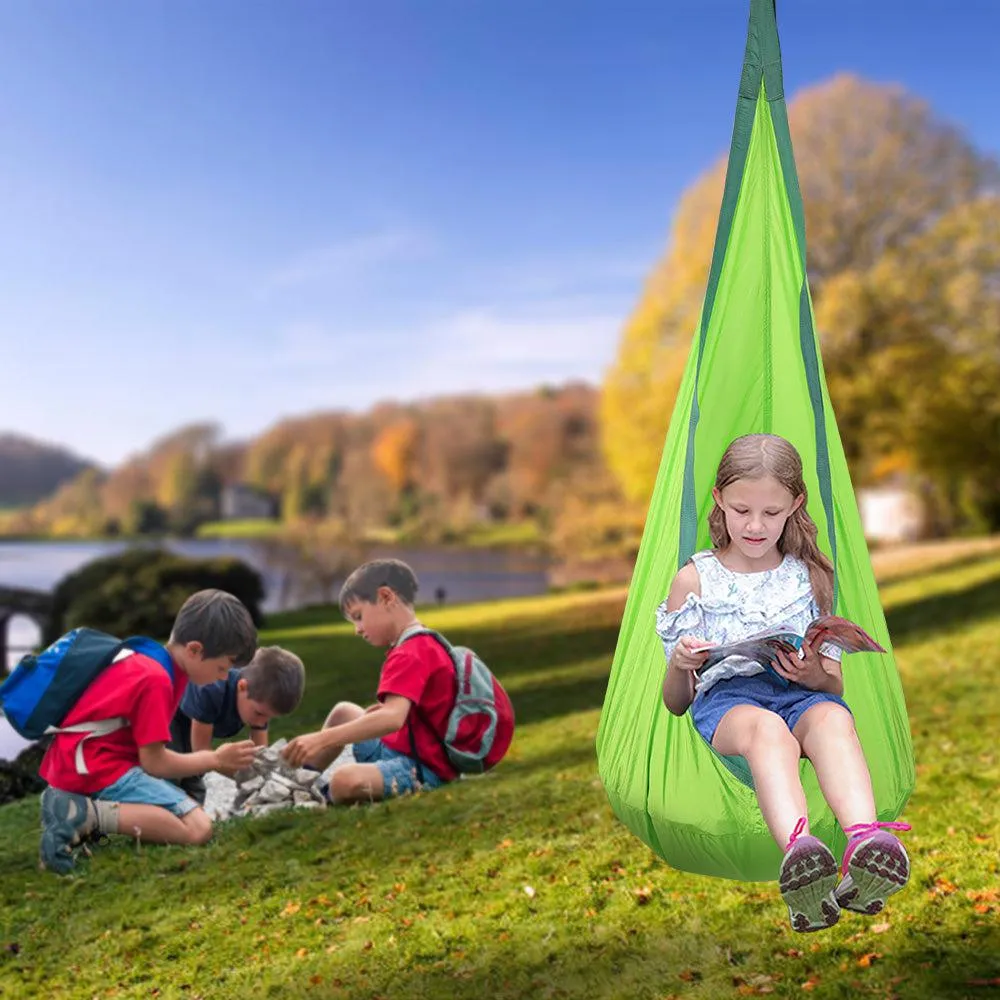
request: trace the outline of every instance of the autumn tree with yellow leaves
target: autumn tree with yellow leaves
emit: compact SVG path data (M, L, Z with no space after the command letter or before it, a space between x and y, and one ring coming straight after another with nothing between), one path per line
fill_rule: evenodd
M996 264L995 202L985 198L997 181L997 166L920 100L901 89L842 75L801 93L789 106L789 120L805 209L809 275L829 388L855 485L873 482L890 469L901 471L930 486L941 529L952 530L975 519L999 527L998 486L985 471L986 449L960 428L975 427L978 440L999 440L994 407L984 398L1000 390L995 364L1000 345L999 290ZM602 388L601 415L604 455L626 495L637 503L648 500L706 289L727 165L722 159L690 188L678 206L667 252L648 279L642 298L624 329L617 358Z

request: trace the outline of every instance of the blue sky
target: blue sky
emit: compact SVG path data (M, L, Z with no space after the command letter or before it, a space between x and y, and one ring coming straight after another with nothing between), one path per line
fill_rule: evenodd
M601 379L645 276L665 247L672 210L684 188L728 148L746 28L747 0L210 0L0 0L0 428L67 445L85 456L113 464L185 422L214 419L231 438L255 434L283 416L456 391L513 389L572 378ZM980 148L1000 155L999 3L967 0L949 12L939 0L780 0L778 12L788 93L847 69L877 81L902 83L969 134Z

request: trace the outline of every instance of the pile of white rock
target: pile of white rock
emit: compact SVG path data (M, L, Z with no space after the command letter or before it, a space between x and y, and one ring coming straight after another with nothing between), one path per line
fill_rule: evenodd
M334 764L323 773L307 768L294 768L285 761L280 751L288 743L283 738L271 746L259 748L252 764L235 775L233 779L214 773L205 776L207 790L205 808L213 820L220 821L237 816L263 816L276 811L293 808L322 809L326 807L327 801L321 790L335 770L352 759L349 750L345 750Z

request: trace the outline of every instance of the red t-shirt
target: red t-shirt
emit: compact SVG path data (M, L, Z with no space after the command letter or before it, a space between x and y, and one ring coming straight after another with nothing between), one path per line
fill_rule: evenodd
M420 762L446 781L454 780L459 774L451 765L438 735L446 733L448 717L455 703L457 684L454 667L448 653L439 642L429 635L417 635L389 651L381 672L377 695L381 701L388 695L402 696L413 702L409 715L409 722L398 731L382 738L385 745L391 749L412 756L415 748ZM411 746L409 723L412 722L414 740Z
M127 718L130 725L107 735L92 737L84 744L83 755L89 774L78 774L76 766L76 749L85 733L57 734L42 761L39 774L47 783L63 791L93 795L111 785L132 768L139 765L139 747L159 742L168 743L171 737L170 724L188 682L186 674L174 663L173 682L163 666L149 657L136 653L112 664L98 675L63 721L64 726L118 717Z

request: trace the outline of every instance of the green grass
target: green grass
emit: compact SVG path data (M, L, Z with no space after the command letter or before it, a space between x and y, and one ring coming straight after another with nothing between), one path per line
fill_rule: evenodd
M269 538L280 534L288 527L280 521L272 519L236 519L238 520L208 522L199 526L196 533L197 538L238 539L244 539Z
M474 526L461 536L460 542L471 547L494 548L530 548L543 546L546 542L546 534L536 521L523 521L514 523L506 523L486 524Z
M543 545L543 534L536 522L477 525L463 532L456 532L452 541L447 545L472 548L494 548L537 549ZM245 519L241 520L207 522L197 529L197 538L243 539L261 539L281 536L290 528L285 522L267 519ZM374 544L395 544L405 537L398 528L383 527L369 530L365 536L365 541Z
M1000 705L996 651L1000 646L1000 554L972 562L955 561L927 574L898 575L882 590L906 691L918 763L918 786L905 815L914 870L911 885L874 920L847 913L833 930L812 936L792 932L775 886L716 881L670 870L613 818L596 773L594 739L623 602L620 589L427 611L424 619L481 652L508 686L518 711L519 733L509 758L495 773L428 794L378 805L230 822L207 848L155 848L120 840L83 863L80 877L64 880L36 871L38 800L25 801L0 809L0 997L329 998L720 998L748 995L951 999L996 996L1000 965L998 874L1000 767L995 739ZM275 617L263 639L288 645L304 657L310 672L306 702L294 719L275 724L275 737L317 726L334 700L371 700L380 654L353 638L334 612L316 610Z

